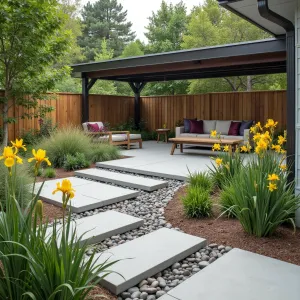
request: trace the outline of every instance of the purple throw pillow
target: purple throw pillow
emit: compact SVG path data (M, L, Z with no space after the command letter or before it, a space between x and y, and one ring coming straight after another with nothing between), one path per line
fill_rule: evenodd
M241 122L231 122L230 129L229 127L228 135L237 136L239 135L239 131L241 124Z
M98 124L97 123L93 124L89 123L87 125L89 133L90 132L100 132L100 129Z
M190 133L190 121L192 120L196 120L196 118L194 119L184 119L184 133Z
M252 127L253 123L252 119L251 121L242 121L241 126L240 124L239 134L240 136L244 136L244 130L246 129L250 129Z
M203 126L203 120L198 121L196 120L190 120L190 133L197 133L202 134L204 133Z

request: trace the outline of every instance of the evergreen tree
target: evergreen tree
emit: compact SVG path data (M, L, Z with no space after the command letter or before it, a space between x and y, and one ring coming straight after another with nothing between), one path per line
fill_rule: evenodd
M92 4L89 1L84 7L82 12L83 26L83 35L78 40L80 45L83 49L88 61L93 61L95 58L95 54L98 50L99 46L104 38L106 39L108 48L114 50L115 57L120 56L125 46L135 39L135 33L131 31L132 23L127 21L127 11L123 9L123 6L116 1L118 0L99 0Z

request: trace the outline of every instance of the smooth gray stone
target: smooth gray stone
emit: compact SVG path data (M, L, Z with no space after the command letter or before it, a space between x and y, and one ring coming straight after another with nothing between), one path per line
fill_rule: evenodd
M121 234L128 231L133 230L143 225L144 221L143 219L138 218L125 214L114 211L107 211L91 216L82 218L71 222L71 233L76 227L76 234L77 238L81 238L81 244L88 242L88 244L93 244L98 243L112 236L112 235ZM52 233L53 228L49 227L47 231L47 235ZM60 233L62 226L58 226L58 234L60 237Z
M163 188L168 186L168 182L164 181L141 177L128 174L117 173L95 168L90 169L75 171L75 176L83 177L104 182L113 183L122 186L124 186L144 190L150 192Z
M162 228L126 243L112 248L105 252L101 253L95 255L95 259L99 258L98 263L101 264L106 260L110 261L121 260L109 268L116 273L111 273L99 283L116 295L139 283L144 279L148 278L167 268L176 262L181 260L197 251L206 245L206 240L204 239L166 228ZM123 276L118 275L118 273Z
M218 299L229 300L299 300L300 290L300 266L295 265L271 258L239 249L234 249L198 273L192 276L175 288L169 291L167 296L165 295L159 299L164 300L190 300L209 299L214 300Z
M112 204L129 199L136 198L139 194L139 192L130 190L101 183L89 180L74 177L64 178L65 179L69 179L71 181L72 185L75 190L75 197L71 199L68 205L72 212L79 213ZM52 193L56 188L56 183L60 182L64 179L54 179L56 180L52 180L46 181L40 195L40 199L50 203L58 206L62 206L62 193L58 192L54 195ZM37 183L35 190L37 192L42 183Z

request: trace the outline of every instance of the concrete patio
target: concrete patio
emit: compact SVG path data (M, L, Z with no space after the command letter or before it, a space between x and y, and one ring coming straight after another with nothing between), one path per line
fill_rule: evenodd
M176 149L174 155L170 155L172 143L159 143L152 141L147 141L143 143L143 149L132 148L131 150L122 150L122 155L131 157L129 158L100 163L97 163L97 167L112 169L147 175L163 177L171 179L186 180L190 170L191 173L198 171L203 171L208 170L208 168L211 164L211 156L216 154L208 148L206 149L184 147L184 153L180 153L179 149Z

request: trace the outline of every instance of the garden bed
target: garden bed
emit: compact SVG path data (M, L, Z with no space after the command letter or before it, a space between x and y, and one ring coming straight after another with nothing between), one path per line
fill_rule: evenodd
M300 232L299 228L294 234L293 228L286 226L280 226L272 237L264 238L257 238L245 233L239 221L235 219L229 219L225 217L218 218L220 213L216 205L214 207L214 217L210 218L196 219L190 219L185 216L181 199L186 193L186 187L182 187L175 195L172 201L171 200L165 210L166 221L170 223L175 227L178 227L186 233L202 237L207 239L209 243L214 243L226 245L233 247L239 248L295 264L300 265ZM217 205L217 195L215 195L213 200Z

